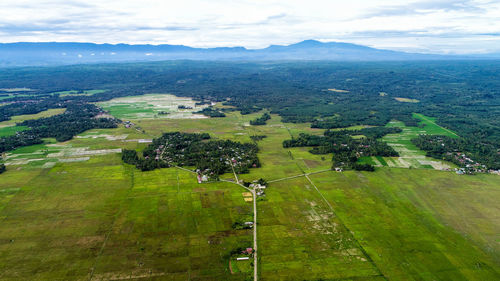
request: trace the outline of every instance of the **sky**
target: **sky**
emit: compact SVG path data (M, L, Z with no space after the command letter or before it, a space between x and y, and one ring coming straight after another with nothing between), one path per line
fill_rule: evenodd
M0 42L81 42L147 44L177 44L198 47L242 46L249 48L262 48L272 45L286 45L308 39L313 39L325 42L333 41L354 43L379 48L410 52L463 54L500 52L500 0L416 0L412 1L386 0L285 0L84 0L0 0Z

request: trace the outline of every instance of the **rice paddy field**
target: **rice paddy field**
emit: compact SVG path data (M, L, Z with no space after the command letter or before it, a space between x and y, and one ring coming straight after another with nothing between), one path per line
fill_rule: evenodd
M439 126L435 123L434 119L420 114L414 114L414 118L419 119L423 127L406 127L403 122L394 120L390 122L385 126L390 127L398 127L402 128L403 132L396 134L389 134L381 139L386 142L391 146L399 153L400 157L379 157L381 156L366 157L362 158L360 162L368 163L379 167L384 166L406 168L423 168L441 170L448 170L456 166L451 163L431 158L425 156L425 152L418 149L410 140L417 137L421 134L436 135L443 135L451 137L458 137L455 133L445 128Z
M331 172L331 155L311 155L306 148L282 148L282 141L302 132L321 135L323 130L311 129L308 124L284 124L276 114L264 126L250 126L248 122L262 113L245 115L230 111L225 118L142 118L152 100L141 104L120 102L118 108L107 107L114 116L134 116L132 128L100 129L90 130L62 144L48 138L43 144L18 149L4 154L8 170L0 176L0 280L253 280L253 260L237 261L231 250L253 246L252 230L234 230L233 222L251 220L253 212L253 201L242 187L230 182L197 183L196 174L173 167L143 172L123 163L119 151L123 148L143 150L149 141L167 131L207 132L215 139L251 142L250 136L265 135L258 143L261 166L237 177L247 181L263 178L269 182L265 196L257 199L258 279L266 280L500 280L500 178L496 175L481 174L470 176L432 169L422 164L411 169L381 164L374 172ZM408 157L418 162L423 153L410 146L409 138L420 133L453 134L438 126L429 117L415 115L428 125L423 128L403 128L403 134L385 136L385 141L413 152ZM231 173L221 179L235 179ZM393 121L387 126L402 126Z
M196 102L189 98L184 98L166 94L150 94L141 96L119 98L97 104L114 116L121 119L140 119L163 118L171 118L175 119L184 118L205 118L205 116L200 114L193 114L193 112L199 111L207 105L199 106L194 105ZM190 109L177 109L181 105L192 108Z

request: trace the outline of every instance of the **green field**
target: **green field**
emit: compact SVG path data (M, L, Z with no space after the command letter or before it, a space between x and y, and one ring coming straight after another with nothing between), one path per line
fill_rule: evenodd
M90 278L94 280L107 280L119 278L139 278L148 279L154 277L171 280L202 279L208 277L212 280L244 280L249 273L243 272L231 275L227 266L229 259L229 251L240 246L251 246L251 233L244 230L232 230L231 225L234 220L251 213L251 205L243 200L242 191L228 183L198 184L193 174L172 168L143 173L123 164L117 155L112 157L96 157L87 162L59 164L52 168L34 173L27 180L25 171L8 171L8 182L2 180L0 184L1 208L2 227L0 231L1 270L0 280L78 280Z
M252 247L252 230L233 230L234 221L248 221L252 216L252 203L244 200L246 190L234 183L224 182L198 184L193 173L174 168L142 172L122 162L117 148L142 149L148 144L140 141L157 137L166 131L207 132L214 138L250 143L252 134L268 136L258 142L261 167L238 177L247 181L263 178L270 181L265 196L258 199L258 278L264 280L500 280L499 213L500 188L498 175L459 176L451 172L426 169L403 169L387 167L391 158L368 158L381 164L374 172L326 172L331 166L331 155L312 155L307 148L282 148L282 142L300 133L323 134L324 130L310 128L310 124L284 124L276 114L264 126L250 126L249 121L259 116L261 112L245 115L231 111L225 118L156 118L135 119L133 128L99 129L89 130L62 144L48 138L44 144L20 148L6 154L7 171L0 178L0 280L252 280L254 260L236 261L229 253L238 247ZM405 127L403 133L386 136L386 141L411 150L409 139L421 133L451 134L427 117L415 115L428 124L423 128ZM136 114L129 104L122 113L111 105L107 109L116 116ZM84 156L89 158L76 162L63 161ZM233 179L233 174L225 174L221 179ZM403 126L392 121L388 126ZM91 151L106 151L102 155Z
M361 158L360 162L367 163L377 166L384 166L406 168L423 168L441 170L446 170L455 167L454 165L448 162L442 161L427 157L425 152L417 148L411 141L411 139L416 138L421 134L436 135L443 135L455 138L457 135L453 132L445 128L439 126L435 123L433 118L428 117L421 114L414 114L413 117L419 119L423 127L411 127L405 126L403 122L393 120L386 125L388 127L397 127L402 128L403 132L396 134L389 134L381 139L386 142L391 146L399 153L400 157L365 157Z
M56 92L53 94L58 94L61 96L90 96L106 92L106 90L94 89L96 90L85 90L81 92L74 90L64 91Z
M496 202L500 196L500 188L497 175L481 175L477 177L462 177L446 172L424 170L384 169L372 173L349 172L339 173L330 172L312 175L311 179L335 210L337 215L353 233L356 238L384 275L391 280L497 280L500 276L500 259L498 242L500 230L500 221L498 215L500 208Z
M304 280L316 280L355 279L384 280L376 265L371 262L352 235L335 214L322 199L308 180L304 177L272 183L269 187L266 196L266 200L259 202L259 226L260 268L262 280L277 280L281 279Z
M15 135L17 131L18 132L23 131L29 129L29 127L23 126L8 126L4 127L0 127L0 137Z
M16 132L23 131L29 129L28 127L24 126L16 126L16 124L27 120L37 119L45 117L49 117L55 115L63 113L66 109L50 109L36 114L24 115L13 116L10 120L0 122L0 137L10 136L16 134Z
M0 128L11 126L15 126L16 124L24 121L27 120L37 119L51 116L63 113L67 109L63 108L59 108L55 109L51 109L37 113L37 114L22 115L12 116L11 119L6 121L0 122Z
M97 104L109 112L115 117L122 119L140 119L163 118L181 119L186 118L204 118L205 116L197 114L192 114L192 112L198 111L207 106L195 106L195 101L189 98L184 98L166 94L148 94L148 95L119 98ZM180 104L188 107L192 107L192 109L184 109L180 110L177 108ZM160 112L166 112L169 114L160 114Z

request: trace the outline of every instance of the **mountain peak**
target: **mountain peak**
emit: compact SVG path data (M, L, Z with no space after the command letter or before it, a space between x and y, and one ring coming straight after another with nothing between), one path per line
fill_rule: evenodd
M314 46L320 46L326 44L319 41L310 39L309 40L305 40L294 44L288 45L291 46L305 46L309 47Z

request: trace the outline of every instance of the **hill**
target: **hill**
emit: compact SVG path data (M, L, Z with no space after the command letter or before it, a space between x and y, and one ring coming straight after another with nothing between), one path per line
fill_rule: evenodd
M307 40L286 46L280 45L274 45L261 49L248 49L241 47L196 48L180 45L140 45L118 44L104 44L65 42L25 42L0 44L0 67L17 66L36 66L93 63L176 60L221 60L244 61L312 60L347 61L391 61L414 60L443 60L464 59L464 56L452 56L409 53L378 49L360 45L338 42L323 43L315 40Z

